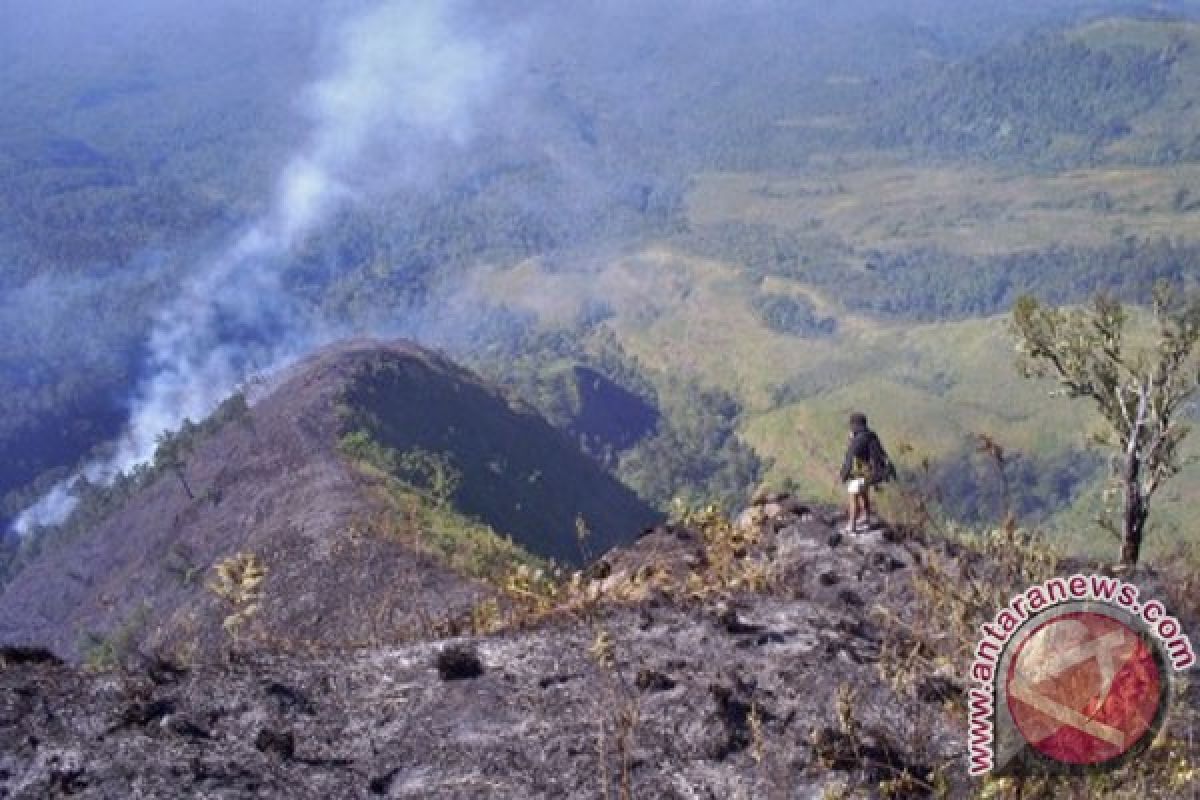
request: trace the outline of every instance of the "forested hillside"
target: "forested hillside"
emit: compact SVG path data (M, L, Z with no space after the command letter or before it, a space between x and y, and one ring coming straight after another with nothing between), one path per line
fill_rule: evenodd
M878 97L882 113L874 137L882 147L903 147L928 158L962 157L1054 169L1108 163L1174 164L1194 161L1200 153L1200 144L1190 126L1197 89L1198 42L1195 24L1175 20L1140 17L1100 20L1064 30L1035 34L961 63L925 65Z
M877 139L883 147L906 146L937 156L966 156L990 160L1015 158L1055 167L1103 159L1104 147L1132 133L1131 122L1157 105L1168 92L1177 51L1186 47L1182 39L1174 40L1161 50L1131 44L1115 48L1092 48L1082 41L1056 33L1026 40L991 52L967 63L934 67L913 79L906 92L892 97Z

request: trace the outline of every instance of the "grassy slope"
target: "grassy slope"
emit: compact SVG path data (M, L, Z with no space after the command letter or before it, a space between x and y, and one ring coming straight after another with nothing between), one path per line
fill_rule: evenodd
M1085 403L1047 396L1052 387L1020 380L1013 366L1013 346L1003 317L916 325L842 316L840 333L826 339L800 339L771 332L753 315L748 300L755 287L733 265L688 257L660 247L621 259L599 273L541 275L540 282L557 313L564 313L589 291L603 293L618 313L610 322L626 348L652 370L681 370L733 391L748 407L740 431L761 455L776 459L768 479L777 483L789 477L817 495L834 498L833 474L842 450L844 417L853 408L865 409L896 452L911 444L914 451L900 458L913 466L923 457L946 457L961 449L973 433L987 432L1007 447L1034 456L1055 454L1083 445L1086 430L1099 422ZM1200 468L1192 466L1165 491L1160 502L1160 523L1177 527L1195 511L1200 488ZM512 273L497 273L491 281L494 294L520 306L524 297L514 289L536 279L537 266L528 263ZM1091 530L1082 506L1061 516L1071 538L1107 547L1104 535ZM807 291L802 287L772 278L771 290ZM792 398L778 404L777 386L793 383ZM1175 532L1151 543L1151 553L1158 553ZM1191 452L1200 454L1200 441L1192 440ZM541 311L536 299L525 306Z
M872 164L815 178L738 173L711 173L697 176L688 200L689 218L699 225L733 221L772 225L785 229L815 228L823 234L832 234L860 249L898 250L931 245L965 255L984 256L1063 245L1100 246L1119 236L1195 238L1200 209L1176 210L1172 203L1177 191L1200 185L1200 165L1188 164L1162 168L1123 167L1076 170L1047 175L1026 175L980 167L927 167L897 164L881 157ZM1111 206L1102 213L1093 208L1093 200L1101 193L1106 194Z
M386 523L388 531L416 549L429 553L458 574L499 586L516 569L523 565L530 569L549 569L551 563L530 553L512 540L480 521L458 512L452 505L438 502L430 498L428 493L396 479L384 470L366 460L351 458L351 463L367 483L374 496L389 513L391 518Z

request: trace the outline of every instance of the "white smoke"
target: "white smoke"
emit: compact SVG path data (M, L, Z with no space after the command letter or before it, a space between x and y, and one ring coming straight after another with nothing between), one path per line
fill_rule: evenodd
M120 471L152 458L159 433L177 428L185 418L201 419L251 374L295 358L328 336L286 291L281 280L290 255L342 205L357 198L383 175L392 182L412 179L423 172L439 146L467 144L481 105L493 89L500 61L494 48L455 32L455 8L451 0L398 0L381 4L347 22L338 33L334 65L327 76L306 89L302 99L313 126L306 146L289 160L280 176L270 211L252 224L228 249L197 269L176 300L160 313L150 338L149 376L136 392L130 421L113 458L87 466L81 474L92 482L108 482ZM16 519L17 533L64 521L77 501L68 489L80 475L61 483Z

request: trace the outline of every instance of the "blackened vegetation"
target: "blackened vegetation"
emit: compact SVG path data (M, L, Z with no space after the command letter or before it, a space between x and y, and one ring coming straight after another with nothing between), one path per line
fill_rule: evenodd
M476 648L468 643L455 643L442 648L436 656L435 663L440 678L445 681L460 680L475 678L481 676L484 672L484 667Z
M636 675L635 684L639 690L646 692L655 692L668 691L676 686L675 680L665 673L651 669L640 669Z
M315 707L305 692L299 689L277 681L268 681L265 687L265 693L277 701L279 712L284 713L297 713L307 716L312 716L316 714Z
M849 796L866 792L889 798L964 797L976 790L962 768L965 677L957 667L1000 602L1043 574L1095 570L1096 563L1048 561L1025 540L990 534L954 544L912 523L826 542L839 521L835 509L765 492L733 527L711 514L651 531L629 546L603 554L605 568L578 580L579 601L543 622L469 639L432 632L430 640L388 646L278 653L263 644L236 664L210 663L148 680L139 667L101 675L31 658L0 667L0 742L0 790L55 797L66 783L104 797L126 795L131 773L150 797L209 793L270 798L412 795L458 797L471 785L490 798L602 798L614 721L620 721L630 797L675 798L682 779L697 795L710 797ZM1188 713L1169 718L1162 743L1129 770L1111 774L1111 791L1175 800L1198 756ZM1182 602L1195 581L1149 568L1139 573L1149 593L1171 599L1185 628L1195 627L1195 609ZM1043 786L1045 797L1096 797L1095 776L1063 777ZM746 568L729 572L721 541L737 534L746 552L727 556ZM1195 708L1195 688L1180 689L1178 709ZM609 643L606 660L596 657L598 626ZM850 586L862 605L846 605L839 597Z
M762 716L768 713L757 709L752 698L756 688L752 682L748 683L735 674L730 685L714 684L709 687L710 694L715 705L716 715L725 734L724 738L716 740L710 754L717 761L723 760L733 754L746 750L753 743L753 732L751 726L751 717L755 715Z
M832 780L861 786L958 755L951 735L959 715L931 716L938 738L910 736L895 728L896 703L885 703L877 650L857 660L824 650L822 640L847 638L846 649L858 653L862 610L844 610L803 575L836 570L875 598L888 586L877 573L853 577L867 550L884 549L907 565L893 574L899 583L911 564L904 551L886 542L863 540L833 551L822 543L829 527L806 514L787 513L763 525L771 539L750 546L743 558L787 578L774 590L730 590L745 626L713 625L721 604L655 592L627 604L616 596L673 575L682 587L719 579L710 567L688 560L704 537L699 531L663 528L606 557L611 569L601 580L617 594L596 604L592 624L576 614L479 639L443 638L397 646L281 654L259 645L242 662L200 664L165 681L146 680L139 668L99 676L60 665L21 663L0 670L0 738L14 746L0 749L0 790L26 787L38 796L51 795L66 777L100 796L121 796L132 772L152 796L211 793L269 797L390 795L402 790L424 796L463 796L463 786L483 784L488 798L600 797L604 781L597 741L609 734L615 698L629 702L624 717L630 797L670 797L682 774L696 791L716 797L770 797L784 790L816 795ZM813 745L808 732L832 725L829 697L842 680L862 688L862 730L891 725L890 734L846 735L830 748ZM611 666L592 656L598 623L617 641ZM627 693L613 694L613 669L628 677ZM81 756L58 764L47 755L63 751ZM901 698L905 719L921 711Z
M930 774L930 766L913 761L894 740L879 731L873 734L848 733L828 726L813 730L811 741L813 754L817 761L833 770L844 771L864 770L868 781L877 784L887 781L898 781L917 776L925 777ZM894 793L894 796L925 797L930 794L926 785L914 781L907 791Z
M295 738L292 733L285 731L275 731L264 727L258 733L254 742L255 748L264 753L275 756L284 760L291 760L295 754Z
M15 665L44 664L49 665L60 665L64 662L46 648L34 646L14 646L0 647L0 667Z

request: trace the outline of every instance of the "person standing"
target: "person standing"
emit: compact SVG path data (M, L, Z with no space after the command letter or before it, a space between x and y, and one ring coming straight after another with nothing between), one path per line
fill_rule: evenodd
M843 532L852 533L859 530L859 515L863 516L863 530L868 530L874 521L871 506L870 490L874 486L895 477L895 470L877 434L868 427L867 418L862 412L853 412L849 418L849 441L839 476L839 481L844 484L849 497L848 520Z

